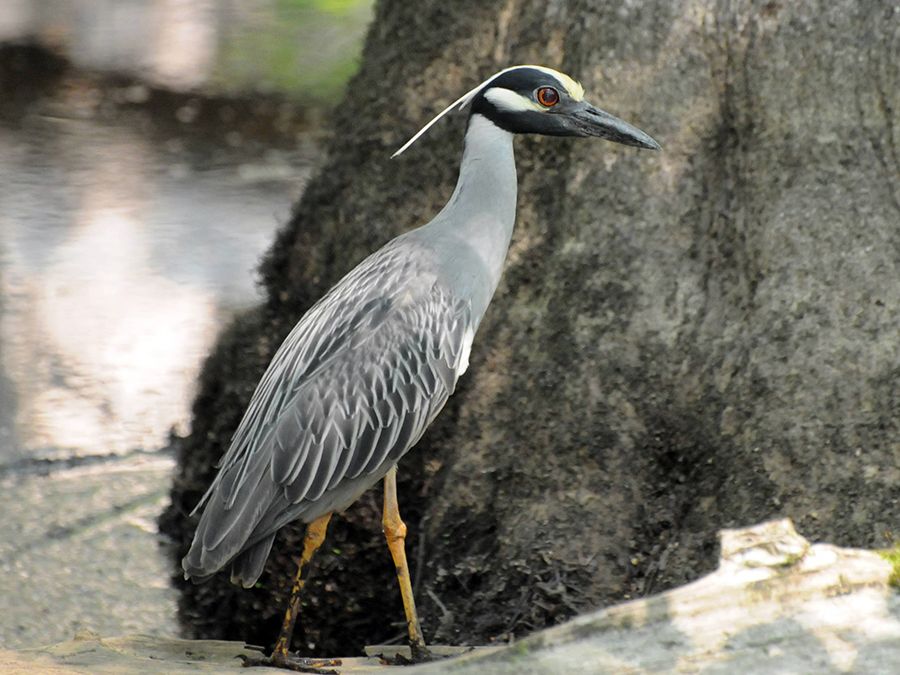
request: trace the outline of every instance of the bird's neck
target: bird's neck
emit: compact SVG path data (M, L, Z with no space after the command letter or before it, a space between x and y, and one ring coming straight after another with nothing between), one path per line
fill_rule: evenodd
M517 189L517 180L512 141L513 135L497 126L478 113L470 117L465 137L465 142L459 177L455 190L446 208L453 210L455 227L474 244L490 246L499 245L502 249L500 267L504 259L515 220Z
M450 252L447 262L448 275L454 277L456 286L470 298L479 320L492 296L501 276L515 221L517 182L512 140L513 136L478 114L473 114L470 118L465 137L465 145L457 185L447 205L429 225L447 244L444 249Z

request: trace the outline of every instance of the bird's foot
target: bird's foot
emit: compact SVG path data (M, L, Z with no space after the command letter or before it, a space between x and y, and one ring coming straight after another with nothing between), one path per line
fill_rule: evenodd
M449 657L442 655L438 655L428 651L423 655L421 654L413 658L406 657L403 653L398 653L390 657L383 655L379 657L379 661L384 665L395 666L405 666L418 664L428 662L442 660Z
M250 657L243 654L239 655L244 667L274 667L304 673L311 673L317 675L340 675L329 666L342 666L342 659L325 659L301 657L292 653L281 654L276 652L271 656Z
M409 658L403 653L398 651L390 657L383 654L379 655L380 662L385 665L391 665L404 666L442 660L449 657L449 654L439 654L428 650L424 644L411 646Z

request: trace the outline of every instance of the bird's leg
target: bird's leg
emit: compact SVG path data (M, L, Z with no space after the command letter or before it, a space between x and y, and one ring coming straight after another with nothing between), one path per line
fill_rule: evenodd
M291 596L282 627L272 656L273 660L284 660L288 654L293 631L299 609L302 590L306 580L303 574L314 553L323 543L331 516L330 512L318 518L308 525L304 540L303 550L296 577L293 586Z
M396 466L389 470L384 479L383 529L394 561L398 578L408 626L412 661L417 662L430 660L434 657L426 648L415 606L405 548L406 526L400 518L396 488Z
M289 649L293 631L299 610L302 590L308 575L304 577L304 572L313 555L324 541L328 524L332 514L328 513L308 524L304 539L303 550L288 606L280 633L271 657L259 659L244 658L244 666L274 666L304 672L324 673L336 671L322 671L316 667L341 664L328 660L304 659L290 656Z

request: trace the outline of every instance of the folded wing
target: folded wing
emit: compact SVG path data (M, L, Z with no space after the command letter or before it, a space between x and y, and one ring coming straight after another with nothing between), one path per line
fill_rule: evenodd
M399 239L368 258L307 313L281 346L259 385L216 478L198 507L205 506L191 550L183 561L186 575L201 580L233 561L233 580L250 586L260 575L276 530L297 518L308 522L325 513L345 508L378 479L417 441L453 391L473 336L470 306L455 300L426 263L427 257Z

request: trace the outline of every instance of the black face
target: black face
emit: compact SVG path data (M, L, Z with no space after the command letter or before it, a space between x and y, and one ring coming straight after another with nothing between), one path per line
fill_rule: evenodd
M472 103L471 114L481 114L502 128L513 133L535 133L547 135L572 136L587 135L579 133L563 122L561 115L574 112L577 103L568 92L564 84L551 75L533 68L518 68L501 74L484 89L477 94ZM500 89L507 90L524 97L541 110L514 109L492 102L488 91Z
M482 115L501 128L512 133L532 133L557 136L599 137L630 146L658 149L659 145L651 138L636 128L572 95L572 90L580 97L580 86L570 81L571 92L563 80L550 73L535 68L524 67L502 72L472 99L471 115Z

